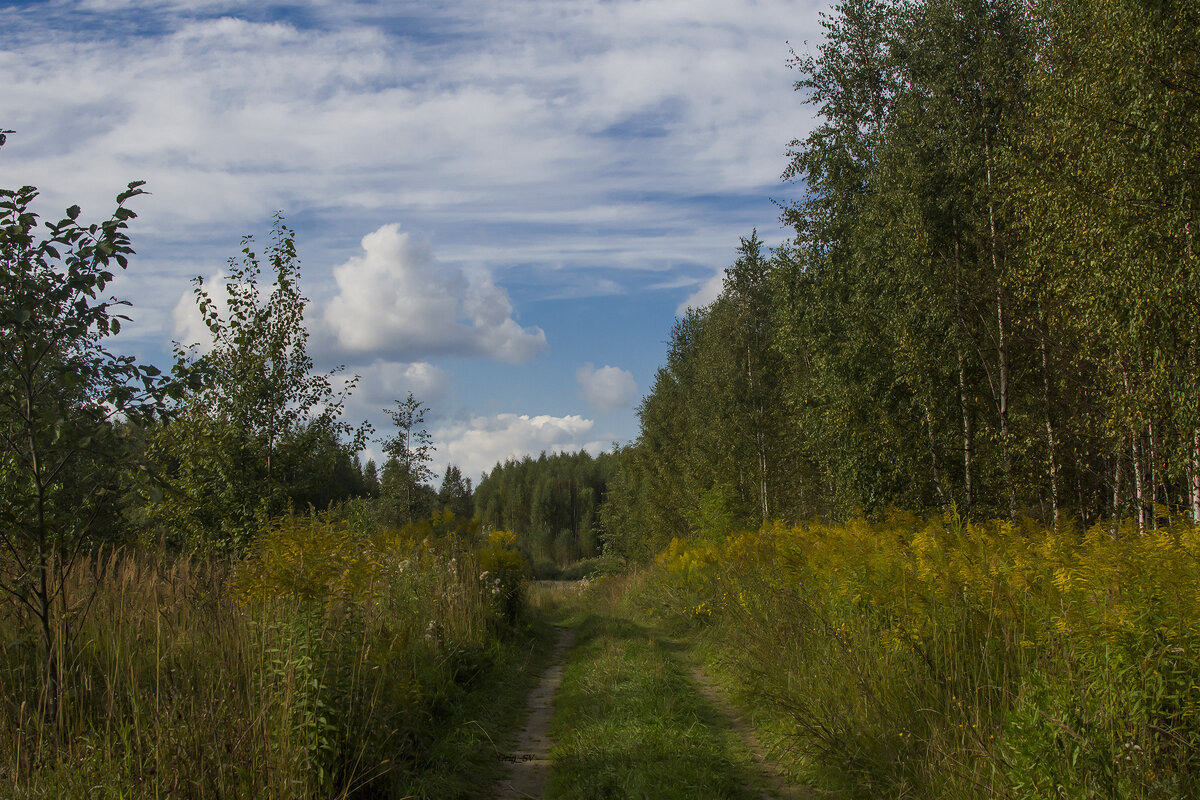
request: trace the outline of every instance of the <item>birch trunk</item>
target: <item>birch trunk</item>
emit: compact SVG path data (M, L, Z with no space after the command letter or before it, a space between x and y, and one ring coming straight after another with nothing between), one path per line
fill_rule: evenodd
M1006 302L1001 271L999 245L995 217L995 203L992 193L993 182L990 151L990 141L985 133L986 184L988 189L988 213L990 240L990 252L996 284L996 310L997 338L996 342L999 374L998 406L1001 444L1002 465L1004 474L1010 519L1015 520L1017 515L1016 501L1011 458L1011 444L1009 418L1009 392L1010 372L1006 310Z
M965 360L960 352L959 359L959 382L962 417L964 488L966 510L969 514L973 503L973 441L972 418L969 402L966 378Z
M1141 453L1140 434L1134 429L1131 437L1132 441L1131 448L1133 463L1133 473L1137 508L1138 526L1139 533L1146 533L1146 513L1141 463Z
M1041 355L1043 379L1043 394L1046 440L1048 455L1048 465L1053 523L1056 528L1060 520L1060 511L1058 477L1058 468L1056 456L1056 441L1051 398L1051 385L1048 349L1044 321L1044 317L1039 328L1039 339Z
M1118 531L1120 520L1120 493L1122 478L1122 456L1120 447L1118 447L1114 454L1113 483L1112 506L1112 535L1115 537Z
M923 404L932 464L934 481L940 505L944 510L947 505L947 495L943 484L941 460L938 453L934 431L934 423L929 405Z
M1194 431L1192 444L1191 485L1192 519L1194 525L1200 525L1200 427Z
M1158 530L1158 491L1160 483L1164 484L1164 498L1165 496L1165 481L1161 478L1162 468L1159 463L1159 450L1153 416L1148 422L1148 446L1147 463L1149 475L1149 484L1148 511L1150 526L1153 530Z

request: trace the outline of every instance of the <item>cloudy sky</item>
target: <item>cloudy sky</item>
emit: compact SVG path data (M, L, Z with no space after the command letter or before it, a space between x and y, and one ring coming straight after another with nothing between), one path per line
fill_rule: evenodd
M167 367L172 341L194 342L202 336L188 280L218 278L245 234L265 239L277 210L297 232L312 351L323 370L341 364L362 379L348 412L387 433L382 409L411 391L427 404L439 472L451 461L473 477L511 455L586 448L594 452L637 435L636 407L660 363L676 312L712 299L741 236L756 228L769 245L784 239L774 202L796 197L800 187L780 183L785 147L811 126L811 112L793 91L788 50L806 51L819 39L819 2L775 0L545 0L231 3L220 0L0 0L0 129L15 130L0 153L0 186L35 185L43 192L37 210L56 219L75 202L95 221L111 213L113 197L131 180L146 180L150 196L135 198L132 237L138 255L114 289L134 306L115 349Z

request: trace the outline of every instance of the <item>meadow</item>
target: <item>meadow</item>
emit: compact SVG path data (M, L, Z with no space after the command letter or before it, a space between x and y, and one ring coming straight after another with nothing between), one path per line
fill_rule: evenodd
M700 641L709 666L753 714L778 758L790 765L793 777L840 797L1167 798L1197 796L1200 778L1200 530L1184 523L1138 534L1131 525L1049 528L1032 523L966 522L953 513L923 518L899 513L874 523L859 518L843 524L771 525L716 541L673 542L643 582L637 601L645 614Z
M75 629L56 635L63 667L59 719L46 718L38 641L10 604L0 620L0 796L19 798L88 797L290 798L459 797L500 768L489 736L514 724L526 690L535 634L519 618L524 561L504 532L488 537L444 514L424 522L365 534L343 520L314 516L287 516L264 529L246 560L198 559L134 549L100 550L75 568L69 579L69 597L80 598Z

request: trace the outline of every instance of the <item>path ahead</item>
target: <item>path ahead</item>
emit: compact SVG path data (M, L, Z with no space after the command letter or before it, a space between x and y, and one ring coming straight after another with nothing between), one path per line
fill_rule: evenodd
M763 795L764 800L794 800L802 800L813 797L814 793L806 787L788 783L784 777L785 772L778 763L771 759L769 752L737 709L730 703L721 690L699 666L692 664L691 675L702 695L724 716L754 757L767 788Z
M499 786L496 796L497 800L524 800L528 798L542 798L545 789L550 767L549 753L552 745L548 733L553 711L553 699L562 680L563 660L574 639L574 629L558 629L551 656L551 663L528 698L525 725L519 734L515 751L501 755L508 761L508 773Z
M629 619L587 612L571 629L559 629L551 654L551 663L528 699L526 724L513 751L502 755L511 762L494 795L502 800L524 800L568 793L572 797L685 798L699 797L744 800L811 798L809 791L786 783L752 732L716 686L696 666L689 666L680 645Z

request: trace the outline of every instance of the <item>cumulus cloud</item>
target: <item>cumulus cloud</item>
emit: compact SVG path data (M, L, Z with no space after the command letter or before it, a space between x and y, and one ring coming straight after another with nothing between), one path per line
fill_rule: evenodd
M453 423L431 432L438 450L435 458L436 466L441 469L451 463L460 467L465 475L475 478L506 459L538 454L543 451L550 453L583 449L588 443L588 435L594 427L594 421L577 415L559 417L547 415L530 416L507 413L486 417L474 416L465 421Z
M353 422L366 420L374 424L376 435L391 435L393 426L384 411L394 408L396 400L403 401L410 393L425 406L427 426L437 419L452 401L451 377L441 368L428 362L393 362L377 360L369 364L350 365L340 376L339 387L352 375L357 375L359 380L354 390L347 399L343 417ZM379 460L377 448L373 445L368 447L372 458Z
M339 291L324 307L323 321L342 350L353 355L373 354L404 362L435 355L486 357L517 364L528 360L547 346L544 332L538 327L521 327L513 318L513 308L506 291L496 286L486 274L467 274L455 267L438 262L425 244L400 231L398 224L387 224L362 238L363 253L332 270Z
M620 0L476 2L466 0L404 5L307 0L258 6L232 0L57 0L48 3L0 4L0 120L16 131L0 155L7 185L38 185L45 217L78 202L88 215L104 213L127 181L146 178L152 196L136 199L133 235L138 255L126 293L143 323L121 331L161 350L171 338L201 342L207 338L185 280L210 273L237 249L235 236L264 230L276 209L288 211L305 265L314 357L364 372L360 392L374 391L364 373L378 363L378 387L410 378L410 366L455 354L520 362L545 349L545 334L519 322L508 294L486 276L504 276L546 298L632 292L727 262L736 238L777 215L766 196L776 193L787 141L806 135L814 114L793 92L787 44L820 37L818 11L828 3L790 0ZM436 261L428 252L384 224L397 219L439 242ZM346 263L346 245L373 229L383 242ZM688 298L683 305L710 301L711 291ZM698 287L680 284L671 304ZM457 264L480 265L481 275L466 274ZM336 293L336 314L321 301Z
M192 292L188 291L180 294L171 314L174 340L186 346L197 344L205 351L211 349L212 341L210 332L204 323L197 306L196 300ZM207 282L209 292L220 308L223 312L227 298L224 286L224 272L219 272Z
M441 406L448 396L450 385L449 377L443 369L426 361L407 363L377 360L367 366L354 366L352 371L360 376L359 393L361 401L382 407L390 406L395 400L403 400L411 392L416 398L431 408Z
M171 313L174 341L187 346L197 345L201 352L207 352L211 350L213 343L212 335L201 315L194 290L190 289L181 293ZM228 320L228 299L227 276L224 270L220 270L203 281L203 288L222 320ZM257 294L260 298L270 291L259 285Z
M638 389L636 382L629 371L614 366L605 366L597 369L589 362L576 371L576 378L580 388L580 395L595 413L604 414L628 407Z

